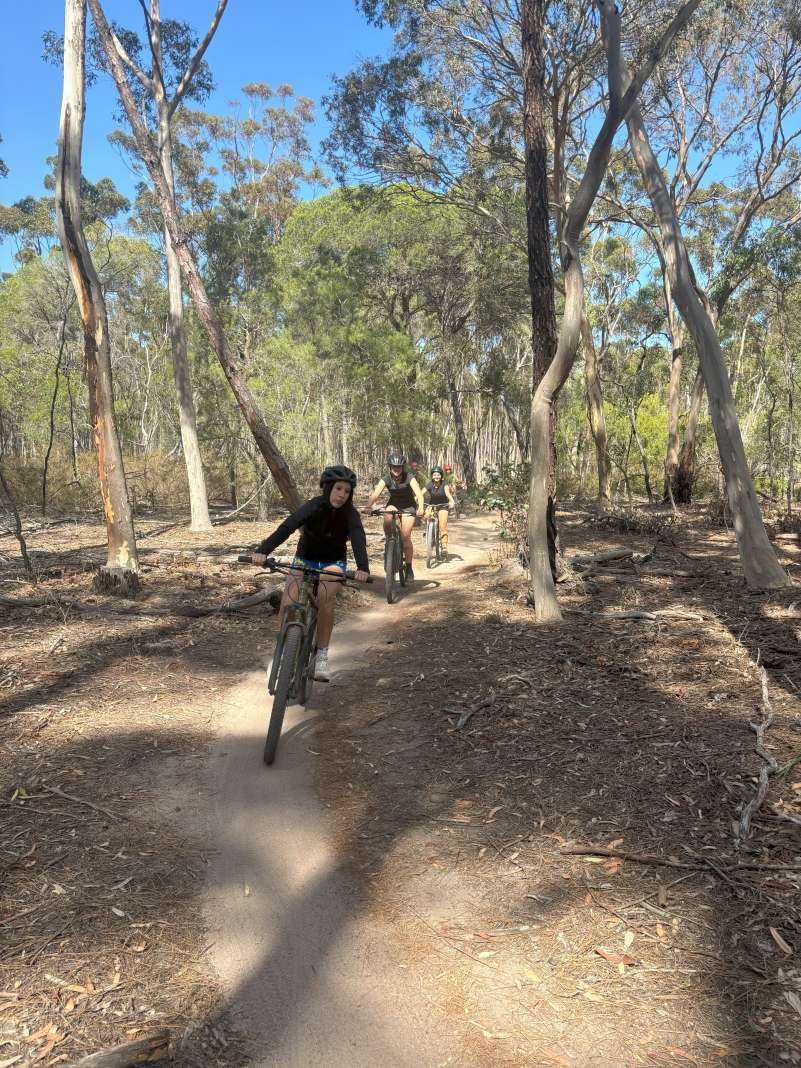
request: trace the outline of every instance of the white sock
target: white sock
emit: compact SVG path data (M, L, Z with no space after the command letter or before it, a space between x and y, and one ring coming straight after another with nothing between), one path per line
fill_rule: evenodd
M328 647L319 647L318 645L317 653L319 654L323 654L327 655L328 653Z

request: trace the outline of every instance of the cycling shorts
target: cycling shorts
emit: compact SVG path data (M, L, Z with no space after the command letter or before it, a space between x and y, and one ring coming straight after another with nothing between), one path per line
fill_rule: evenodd
M328 568L336 568L344 574L346 571L346 560L324 562L316 560L310 560L296 555L293 559L291 567L296 568L309 568L322 571Z
M402 515L406 515L417 516L417 506L402 507L394 506L397 508L397 512Z

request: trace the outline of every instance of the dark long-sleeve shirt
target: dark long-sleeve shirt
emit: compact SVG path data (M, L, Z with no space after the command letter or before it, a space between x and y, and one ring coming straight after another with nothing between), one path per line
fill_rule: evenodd
M297 548L297 556L327 564L346 559L347 542L350 541L357 568L362 571L369 572L365 533L360 516L350 502L338 509L333 508L325 496L321 495L310 500L281 523L274 532L259 545L259 552L268 556L297 530L303 528Z

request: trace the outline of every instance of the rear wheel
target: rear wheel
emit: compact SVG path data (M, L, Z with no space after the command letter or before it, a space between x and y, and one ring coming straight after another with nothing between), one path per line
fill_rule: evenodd
M287 629L285 635L265 745L263 758L265 764L271 765L274 761L283 723L285 713L298 663L298 659L303 633L300 624L292 624Z
M394 598L395 572L396 568L395 555L395 545L394 538L389 538L386 543L384 564L385 568L385 582L387 602L392 605Z

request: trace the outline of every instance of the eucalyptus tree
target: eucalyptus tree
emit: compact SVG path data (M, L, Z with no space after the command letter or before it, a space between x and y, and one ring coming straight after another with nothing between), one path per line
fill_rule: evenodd
M660 67L642 104L654 151L665 171L667 191L675 214L687 236L696 287L714 325L718 324L730 298L759 264L769 232L766 214L801 178L801 50L798 33L784 5L761 1L706 7L698 20L698 32L682 39ZM631 185L605 190L602 197L625 217L641 226L654 244L665 278L665 299L672 336L668 433L666 460L667 494L680 503L690 502L694 478L694 453L704 394L704 383L700 368L693 384L683 442L679 450L679 417L685 326L675 311L661 229L650 207L643 207ZM634 26L634 49L647 45L647 38L637 37ZM787 225L798 222L789 215Z
M639 104L635 101L626 118L631 149L659 225L672 295L696 346L710 402L710 411L724 473L729 503L746 581L755 588L777 588L789 584L789 578L779 564L766 532L741 437L729 378L714 323L697 290L693 271L664 175L651 146ZM610 94L622 95L627 79L624 66L610 64Z
M122 576L126 590L134 586L138 560L130 504L128 499L122 455L115 419L108 323L105 301L82 226L80 186L84 109L86 10L85 0L65 0L64 70L55 201L60 238L76 295L84 333L84 348L91 417L108 538L107 574L112 578Z
M99 0L88 0L100 44L112 75L139 154L146 168L185 281L201 324L259 448L288 507L294 509L300 505L300 496L287 463L277 446L272 433L258 407L241 370L230 351L222 321L209 296L195 258L189 246L182 218L158 149L137 106L137 102L126 75L125 50L107 20ZM189 63L184 76L190 79L202 57L203 41Z
M149 0L149 9L143 4L150 55L150 66L146 70L141 58L141 42L135 33L119 30L112 38L117 56L124 64L129 74L129 90L140 102L139 114L149 120L151 138L155 141L165 185L173 211L177 211L174 170L173 119L185 99L202 100L212 88L211 74L204 58L227 5L227 0L220 0L207 32L200 43L187 25L172 19L162 20L159 0ZM179 258L166 223L161 221L166 261L173 373L178 404L181 435L189 492L192 530L211 530L204 472L197 430L197 422L184 324L183 291Z

